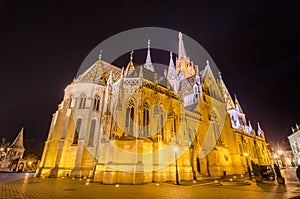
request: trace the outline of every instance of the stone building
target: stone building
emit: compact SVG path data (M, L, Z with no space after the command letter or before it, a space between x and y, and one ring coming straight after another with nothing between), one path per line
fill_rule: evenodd
M293 161L294 159L294 165L299 165L300 163L300 128L296 123L296 127L294 129L292 126L292 134L289 136L288 137L290 143L290 147L291 146L294 158Z
M6 148L1 148L0 150L1 154L0 159L0 170L3 171L15 171L22 170L22 168L19 168L20 164L21 159L22 160L25 149L23 145L23 129L24 131L23 127L15 139L13 143Z
M149 40L146 60L144 65L136 65L133 60L133 52L131 53L130 60L125 69L121 69L106 62L101 58L75 79L71 84L66 87L63 101L59 104L58 109L53 115L48 136L39 168L36 175L41 176L59 177L64 176L86 176L105 184L123 183L130 184L138 184L152 182L174 181L177 167L180 180L186 180L201 179L206 176L217 177L234 174L244 174L251 169L251 161L260 164L272 164L263 131L260 126L255 131L251 126L236 97L232 99L221 76L215 77L208 61L201 71L186 55L182 34L179 33L178 53L175 63L171 52L168 69L162 74L158 74L151 59L151 49Z

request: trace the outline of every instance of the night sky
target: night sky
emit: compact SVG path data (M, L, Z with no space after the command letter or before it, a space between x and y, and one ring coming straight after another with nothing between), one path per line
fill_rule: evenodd
M1 91L0 104L0 137L6 137L11 143L21 128L25 126L25 147L27 153L41 153L47 134L52 115L56 110L63 97L64 88L73 80L85 56L98 44L109 37L122 31L134 28L152 26L168 28L180 31L196 40L206 49L222 72L222 76L231 94L236 94L247 117L252 122L252 126L256 129L256 121L260 122L268 141L272 144L278 142L286 141L286 137L291 133L291 127L300 122L299 83L300 52L299 47L300 24L299 7L295 1L210 1L212 0L190 2L186 1L124 1L120 2L110 1L84 1L80 2L70 1L31 1L1 0L0 5L0 62L1 70L0 87Z

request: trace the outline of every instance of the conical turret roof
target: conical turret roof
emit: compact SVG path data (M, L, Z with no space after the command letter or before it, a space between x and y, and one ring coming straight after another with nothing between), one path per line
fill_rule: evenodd
M25 149L23 145L23 133L24 129L23 127L17 136L14 141L8 148L23 149Z

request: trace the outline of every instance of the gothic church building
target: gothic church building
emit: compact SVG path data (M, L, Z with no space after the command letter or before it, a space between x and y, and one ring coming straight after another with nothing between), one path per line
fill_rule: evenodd
M170 59L168 67L163 74L158 74L151 59L150 41L148 41L148 49L145 63L141 65L135 65L132 52L128 64L123 70L104 61L100 55L98 60L66 87L64 97L57 110L53 115L47 139L40 164L36 176L56 177L69 176L81 177L85 176L91 178L96 182L107 184L123 183L128 184L140 184L150 182L156 182L175 181L176 163L180 180L200 180L206 177L221 177L225 175L244 174L251 171L251 161L258 164L272 164L264 134L258 123L256 130L252 127L235 96L234 100L229 93L221 76L215 77L208 61L201 71L186 55L182 34L179 33L178 53L174 63L173 53L170 53Z

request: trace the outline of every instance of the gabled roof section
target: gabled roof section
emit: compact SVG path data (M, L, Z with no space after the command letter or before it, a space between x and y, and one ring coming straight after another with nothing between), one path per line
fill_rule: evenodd
M207 60L207 65L206 65L204 70L199 73L202 75L203 81L208 86L209 90L212 89L215 93L216 94L221 97L222 95L215 77L212 71L208 61Z
M23 133L24 129L23 127L17 136L14 141L8 148L19 149L23 149L23 150L25 149L23 145Z
M117 80L120 78L121 70L121 69L106 62L102 60L99 60L96 62L89 68L83 73L79 76L73 81L74 83L83 82L87 82L105 85L106 82L110 74L111 71L114 77L116 81Z
M198 101L197 103L189 105L183 108L185 109L192 112L198 112L197 108L198 110Z
M182 80L180 83L180 90L183 96L187 95L185 94L193 93L193 86L195 82L195 75L192 76Z

